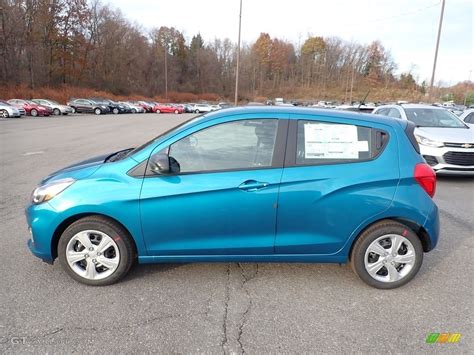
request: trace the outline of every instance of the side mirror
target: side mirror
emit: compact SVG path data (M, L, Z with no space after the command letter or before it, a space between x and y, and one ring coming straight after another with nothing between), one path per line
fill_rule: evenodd
M154 154L150 159L149 164L149 168L153 173L163 175L171 174L175 174L180 172L180 166L176 159L172 158L165 154Z

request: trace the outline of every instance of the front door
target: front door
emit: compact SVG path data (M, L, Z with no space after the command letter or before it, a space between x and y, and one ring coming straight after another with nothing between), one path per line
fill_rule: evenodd
M145 178L142 189L140 205L144 238L150 255L257 255L273 253L276 224L277 200L282 172L282 157L276 156L275 151L279 121L275 119L247 119L221 123L200 130L196 130L156 153L167 154L180 164L180 173L169 175L152 175Z

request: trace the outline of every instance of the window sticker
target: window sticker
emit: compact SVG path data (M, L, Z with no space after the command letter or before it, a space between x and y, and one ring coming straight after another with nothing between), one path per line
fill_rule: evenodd
M304 125L305 145L305 159L359 159L359 151L364 151L365 146L359 145L357 130L357 126L353 125L337 124L307 123ZM368 142L366 151L368 151Z

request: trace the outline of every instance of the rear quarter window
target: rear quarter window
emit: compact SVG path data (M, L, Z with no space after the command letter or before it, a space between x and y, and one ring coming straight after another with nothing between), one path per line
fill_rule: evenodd
M356 125L303 120L298 120L297 129L296 165L316 165L340 163L367 161L376 158L384 148L388 139L388 135L386 132L368 127Z

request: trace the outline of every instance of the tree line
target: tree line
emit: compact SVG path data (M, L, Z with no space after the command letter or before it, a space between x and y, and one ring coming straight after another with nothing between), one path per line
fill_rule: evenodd
M96 89L119 95L140 94L148 97L165 96L168 91L198 94L215 93L224 98L233 97L234 92L236 57L236 43L227 38L205 39L198 33L187 39L178 29L163 26L147 30L125 18L120 10L95 0L0 0L1 23L0 34L0 85L25 84L31 89L67 85ZM417 84L411 72L395 76L396 64L390 54L378 40L367 45L343 40L336 37L309 36L298 44L262 33L255 42L241 45L240 98L249 100L261 97L289 96L335 98L346 101L359 98L352 95L353 91L379 90L388 92L401 89L423 94L426 86Z

